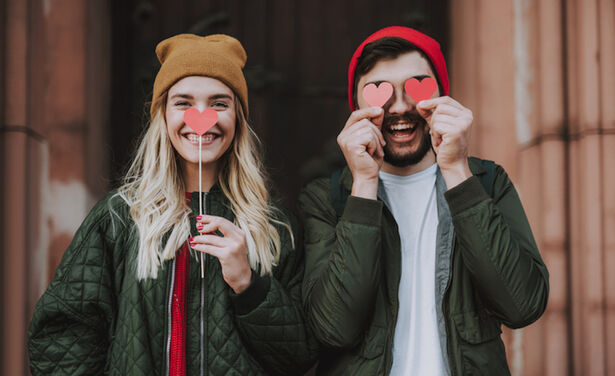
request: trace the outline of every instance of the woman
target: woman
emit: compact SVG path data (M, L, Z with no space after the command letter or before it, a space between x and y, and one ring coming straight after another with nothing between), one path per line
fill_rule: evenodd
M306 332L300 305L300 289L303 266L301 254L293 248L295 219L271 204L266 187L254 134L247 122L247 87L242 71L246 58L245 50L236 39L224 35L200 36L181 34L163 41L155 48L161 65L154 84L150 124L122 186L102 199L87 216L65 254L50 285L38 303L30 326L28 343L32 374L74 375L113 374L124 375L183 374L248 375L271 374L302 374L316 358L316 347ZM192 107L202 113L207 109L216 110L217 122L200 139L184 120L184 113Z

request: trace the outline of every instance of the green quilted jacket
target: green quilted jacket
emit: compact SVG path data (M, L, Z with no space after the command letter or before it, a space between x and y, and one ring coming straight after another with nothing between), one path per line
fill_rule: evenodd
M548 297L548 272L540 256L519 198L505 171L497 164L494 170L493 198L487 194L478 177L487 173L481 161L472 157L469 161L474 176L448 191L439 169L436 180L438 220L436 251L436 269L434 275L440 342L452 375L509 375L504 346L500 336L502 324L515 328L523 327L538 319L545 310ZM392 365L392 346L398 309L398 289L401 273L401 244L396 221L383 200L386 194L381 184L378 191L378 201L349 196L340 219L331 202L330 179L318 179L306 186L299 198L299 206L305 229L304 239L306 260L303 296L307 320L323 348L317 373L331 375L388 375ZM352 174L345 168L340 181L348 191L352 186Z
M135 265L138 238L136 228L122 199L110 193L96 204L82 224L64 255L51 283L37 304L28 333L28 348L32 375L168 375L170 329L170 303L175 260L164 261L157 278L139 282L136 278ZM252 284L241 294L235 294L223 279L218 259L207 254L205 280L200 278L200 264L190 255L187 297L186 363L188 375L253 375L276 374L287 375L302 374L316 361L317 345L306 329L300 299L303 270L302 252L293 250L289 232L283 227L277 226L282 242L281 257L271 277L260 277L254 271ZM216 184L204 199L205 213L233 220L234 216L224 195ZM196 236L195 217L199 210L198 193L191 193L191 233ZM291 214L287 213L294 231L296 227Z

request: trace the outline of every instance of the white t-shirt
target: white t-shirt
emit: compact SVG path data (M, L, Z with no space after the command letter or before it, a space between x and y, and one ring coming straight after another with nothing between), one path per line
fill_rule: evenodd
M436 181L437 164L410 176L400 176L379 172L386 194L386 203L391 210L398 225L401 242L401 254L402 270L398 294L399 300L399 309L395 331L393 347L393 363L390 375L448 375L447 369L440 345L435 300L435 258L438 218L436 202Z

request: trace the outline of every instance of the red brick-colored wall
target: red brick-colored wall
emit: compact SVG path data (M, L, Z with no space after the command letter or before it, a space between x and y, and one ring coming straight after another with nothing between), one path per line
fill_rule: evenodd
M451 61L452 95L474 107L475 123L472 147L474 153L501 163L509 172L519 191L543 257L549 268L551 290L547 313L536 323L521 330L505 332L511 372L516 375L615 375L615 278L612 271L615 266L615 196L610 188L615 180L615 170L609 166L615 162L615 104L615 9L613 0L517 0L503 1L472 0L451 3L452 47Z
M1 240L2 335L0 375L28 375L25 335L34 305L45 288L80 222L96 198L107 189L106 184L108 157L104 134L107 127L109 67L108 31L111 26L108 17L107 2L103 0L86 1L76 0L3 0L0 27L2 66L0 86L1 109L0 142L2 219Z

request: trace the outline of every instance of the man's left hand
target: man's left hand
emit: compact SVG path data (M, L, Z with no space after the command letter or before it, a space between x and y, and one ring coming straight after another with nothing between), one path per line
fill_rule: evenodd
M417 105L417 111L429 123L431 138L438 164L449 189L457 185L472 176L467 160L471 126L473 121L472 112L450 97L446 96L421 101Z

